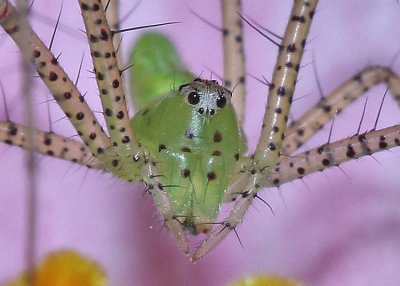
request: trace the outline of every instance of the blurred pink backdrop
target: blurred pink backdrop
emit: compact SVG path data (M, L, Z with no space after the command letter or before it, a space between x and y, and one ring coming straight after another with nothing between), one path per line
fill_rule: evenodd
M39 260L48 252L64 248L73 248L98 261L105 268L112 285L223 285L235 278L252 273L273 273L293 277L311 285L396 285L400 280L400 149L394 149L352 162L284 185L279 189L267 189L260 195L274 208L275 216L258 200L237 230L243 245L243 249L233 233L217 248L197 264L192 264L181 254L168 232L161 229L160 218L149 196L143 196L143 186L123 182L110 176L59 160L38 156L39 203L37 247ZM311 63L314 58L324 95L367 65L391 65L395 71L400 72L400 60L392 61L400 49L400 6L394 1L355 0L347 1L326 1L320 2L311 31L295 95L292 116L297 118L320 97ZM217 1L155 1L144 1L122 26L127 27L170 21L181 21L177 25L160 28L175 40L187 63L195 73L208 78L211 73L222 74L222 57L220 35L192 14L190 8L218 26L220 22L220 8ZM25 200L28 183L24 163L25 151L0 144L0 282L11 278L24 269L26 215ZM78 86L95 111L100 111L98 96L92 75L88 49L84 35L78 30L83 28L77 1L64 1L60 27L52 49L72 78L76 77L83 52L85 59ZM19 51L6 35L2 34L0 44L0 79L4 86L11 119L22 124L23 114L20 75L16 66ZM250 75L270 78L277 49L245 24L247 70ZM266 1L243 1L244 14L282 36L290 10L291 1L270 0ZM250 150L254 150L258 138L267 88L248 76L247 115L244 128L248 136ZM42 1L34 3L33 24L48 44L62 1ZM334 123L332 141L352 135L357 131L365 97L340 114ZM38 127L48 130L50 126L46 102L49 92L35 79L34 98ZM362 131L372 129L385 87L379 86L368 92L367 114L361 126ZM53 101L50 105L53 131L71 137L76 133ZM392 99L387 98L377 127L381 128L399 123L400 111ZM326 126L306 147L319 146L327 141L330 127ZM138 32L124 34L123 47L125 56ZM122 1L122 15L133 5L130 1ZM0 119L6 119L3 104L1 104Z

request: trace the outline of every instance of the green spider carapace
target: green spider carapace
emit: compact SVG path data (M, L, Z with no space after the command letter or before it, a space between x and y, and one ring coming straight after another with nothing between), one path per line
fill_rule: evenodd
M219 85L217 81L196 78L184 69L174 48L167 38L159 34L150 33L144 35L137 43L133 51L131 60L134 64L131 75L131 79L135 88L135 101L141 108L132 120L132 127L136 133L139 143L149 150L151 155L155 158L157 168L163 188L167 194L175 212L175 219L179 220L187 231L193 234L205 233L210 230L220 209L220 205L224 198L225 191L235 174L239 173L240 159L246 148L245 142L232 105L230 102L232 95L230 91ZM176 87L170 87L176 83L191 81ZM145 98L137 98L145 93ZM157 93L164 95L156 98Z

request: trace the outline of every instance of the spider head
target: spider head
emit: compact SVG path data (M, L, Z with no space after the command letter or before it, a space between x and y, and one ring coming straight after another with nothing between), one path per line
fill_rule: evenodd
M195 80L187 84L182 85L179 87L179 91L184 97L185 103L197 110L197 113L206 117L215 115L218 110L223 108L230 104L232 93L227 89L218 84L217 80L207 80L196 78Z

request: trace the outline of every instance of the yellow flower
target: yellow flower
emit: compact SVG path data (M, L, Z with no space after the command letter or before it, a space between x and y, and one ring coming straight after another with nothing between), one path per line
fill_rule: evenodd
M94 262L85 257L81 256L77 252L69 250L62 250L48 255L44 261L33 272L31 276L35 283L28 283L28 273L24 273L15 280L4 285L9 286L27 286L31 285L38 286L46 286L50 285L55 286L68 286L72 285L77 286L107 286L108 282L104 271Z
M233 282L228 285L230 286L303 286L305 285L301 283L289 278L285 278L274 275L251 275L247 277L239 280L233 281Z

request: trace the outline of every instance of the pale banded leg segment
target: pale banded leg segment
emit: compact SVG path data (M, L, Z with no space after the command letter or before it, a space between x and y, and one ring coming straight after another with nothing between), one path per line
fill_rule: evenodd
M119 8L120 4L119 1L118 1L101 0L102 6L104 7L107 21L110 28L110 30L119 30L120 25L119 12ZM116 50L117 54L118 55L116 55L119 67L123 67L122 57L122 53L118 53L118 47L120 46L121 42L121 38L119 34L117 34L112 37L113 39L113 45Z
M30 50L25 52L32 54L31 60L36 70L43 81L48 87L54 98L63 110L68 118L75 128L82 139L94 155L98 155L102 154L111 147L111 142L105 133L82 96L70 79L59 65L57 60L35 33L30 29L29 33L31 36L30 42L31 42ZM0 0L0 24L3 28L13 39L19 46L22 41L21 37L22 35L19 28L20 22L19 23L20 16L14 7L6 0Z
M400 125L395 125L384 129L372 131L362 134L357 134L347 139L340 140L333 143L326 144L297 155L291 156L281 156L279 161L274 169L269 169L268 173L265 177L264 186L278 186L286 182L299 178L317 171L321 171L332 166L336 166L347 161L355 159L381 151L387 150L394 147L400 146Z
M214 228L198 250L193 255L193 260L198 260L212 249L232 230L241 222L258 191L262 189L263 179L269 168L273 168L278 161L280 150L283 141L291 103L307 35L309 30L316 6L318 1L296 0L292 9L284 37L280 45L278 57L269 91L266 109L262 127L262 132L255 153L251 156L252 160L252 164L247 167L238 181L228 188L228 193L233 194L241 194L236 200L235 204L229 215L222 224Z
M62 159L87 166L87 167L97 169L103 169L102 162L92 155L88 147L82 143L72 139L66 138L56 134L35 129L33 132L35 141L34 144L35 152L45 155ZM27 127L16 124L10 121L0 121L0 141L13 146L17 146L25 149L29 148L26 138L27 132L28 132Z
M152 158L150 154L146 154L140 147L130 127L129 118L121 76L121 72L118 65L114 46L112 41L113 35L106 20L104 11L100 1L79 0L79 1L85 25L92 56L94 68L105 118L109 132L113 141L112 143L118 156L112 160L112 167L111 171L120 178L130 181L138 181L143 182L147 185L147 190L151 193L164 220L165 224L172 233L179 246L184 253L188 253L189 249L186 236L182 229L180 222L174 218L174 211L171 206L168 197L164 191L155 167L157 163Z
M102 101L104 107L106 120L111 134L117 134L120 142L112 142L100 125L81 94L60 66L54 56L32 30L28 31L31 36L31 46L29 52L32 56L32 63L40 76L49 89L56 101L65 113L92 154L100 161L103 168L128 181L135 181L144 182L152 195L167 226L173 234L179 246L184 253L188 253L189 249L187 241L180 224L174 217L174 212L159 180L159 176L154 169L156 164L149 154L145 154L139 147L132 133L125 104L125 95L120 77L120 70L115 59L115 52L112 43L112 36L99 1L82 1L81 6L93 55L95 69ZM15 8L6 0L0 0L0 24L18 45L21 41L21 34L19 30L19 15ZM50 134L37 130L35 142L39 145L33 148L41 153L50 151L54 154L59 153L61 157L64 156L60 150L47 147L45 137ZM80 144L53 134L60 141L66 140L63 146L70 149L79 149ZM0 136L1 141L9 140L10 131L7 126L11 122L6 122ZM24 148L30 148L19 143L23 140L23 134L17 134L13 137L14 143L6 142L15 145L20 145ZM21 131L26 129L26 127L11 123ZM106 61L102 63L95 58L101 58ZM71 155L72 161L79 160ZM80 156L85 156L87 149ZM107 47L102 46L106 41ZM111 82L105 83L106 79Z
M321 171L332 166L336 166L344 162L381 151L400 146L400 125L393 126L379 130L375 130L361 134L357 134L349 138L326 144L292 157L285 155L293 152L304 143L325 124L344 108L372 87L380 83L385 82L398 104L400 100L400 79L390 69L383 67L371 67L363 70L319 102L286 130L286 135L277 164L266 165L265 170L260 172L264 178L256 180L257 174L257 168L250 169L250 173L256 176L245 174L228 191L227 200L232 199L237 201L227 220L214 233L215 237L210 237L211 245L204 244L202 249L196 253L194 259L199 258L212 248L212 244L219 239L218 237L232 230L240 222L258 191L248 187L247 180L253 180L253 186L274 187L317 171ZM257 166L256 156L254 156L255 166ZM246 174L246 168L242 171ZM280 108L275 110L281 112Z
M232 98L232 103L235 109L239 122L242 124L244 116L245 94L245 71L243 43L243 24L240 17L241 9L241 1L239 0L234 1L230 0L222 0L223 23L224 71L224 79L225 87L234 91Z
M313 107L305 113L297 120L286 130L284 142L281 150L281 154L286 155L292 154L295 150L301 146L328 122L339 113L347 106L362 95L368 90L374 86L383 82L387 84L390 91L396 101L400 106L400 79L394 72L387 68L383 67L369 67L358 73L349 80L345 82L329 95L323 98Z
M274 166L278 159L287 124L289 110L292 102L294 90L308 32L314 13L318 1L295 0L294 4L286 31L279 48L279 53L272 80L269 89L268 98L262 127L262 131L254 156L255 162L263 168Z
M79 1L84 21L90 47L96 78L106 122L115 151L120 156L122 160L133 161L132 156L139 157L140 150L129 124L129 119L121 75L117 62L115 50L112 40L113 36L108 26L103 8L99 1L86 1Z

